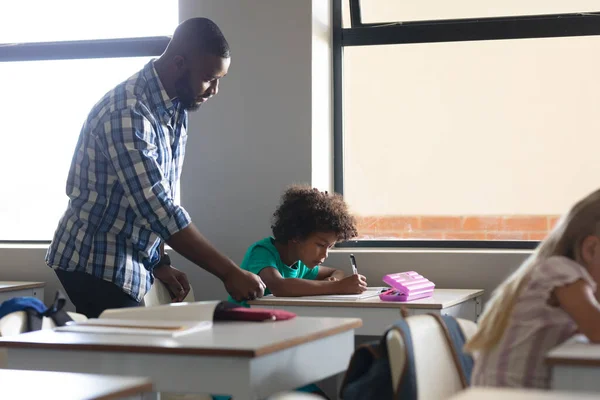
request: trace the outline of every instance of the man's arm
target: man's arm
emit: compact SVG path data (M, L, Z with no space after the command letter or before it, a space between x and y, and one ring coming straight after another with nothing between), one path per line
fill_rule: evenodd
M170 185L157 161L156 135L149 121L139 113L132 109L115 111L103 125L107 147L107 153L130 205L137 215L147 221L150 228L175 250L194 263L219 277L225 284L227 290L236 299L259 297L264 293L264 285L258 277L244 272L229 259L217 251L200 233L193 225L187 212L173 201Z
M185 228L174 234L167 240L167 244L180 254L219 278L224 281L239 268L235 263L221 253L214 247L207 240L192 223Z
M109 159L115 171L129 204L137 216L145 220L151 229L165 241L171 236L191 223L191 219L186 211L173 200L169 181L165 176L158 162L158 148L155 144L158 140L149 120L133 109L126 109L113 112L103 126Z

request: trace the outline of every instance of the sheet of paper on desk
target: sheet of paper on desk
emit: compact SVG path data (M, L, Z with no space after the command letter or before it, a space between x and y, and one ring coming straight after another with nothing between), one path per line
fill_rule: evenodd
M91 319L76 323L72 323L65 326L54 328L54 331L63 332L91 333L96 334L122 334L169 337L172 338L186 335L208 329L212 328L212 321L147 321L139 320L109 319L104 318L100 319Z
M326 300L349 301L360 300L369 298L377 296L384 291L390 289L389 287L368 287L366 291L360 294L350 294L346 295L342 294L336 295L325 295L311 296L291 297L288 299L309 300ZM281 297L274 297L277 298L283 298Z

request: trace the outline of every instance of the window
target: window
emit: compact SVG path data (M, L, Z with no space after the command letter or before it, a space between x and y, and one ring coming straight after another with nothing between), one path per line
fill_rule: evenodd
M0 205L0 241L49 241L68 202L65 192L67 174L81 127L91 107L109 90L139 70L152 58L161 54L178 22L178 9L176 0L152 0L85 2L75 0L14 2L0 6L0 44L0 73L0 107L3 117L0 138L4 151L0 161L3 177Z
M557 219L575 200L600 187L600 167L595 150L600 146L599 124L595 115L600 107L600 81L596 73L600 67L600 27L600 7L596 1L516 1L479 2L475 0L445 1L341 0L335 8L336 27L335 68L335 190L342 193L359 220L360 245L379 245L465 247L532 247L549 232ZM564 13L559 18L549 13Z

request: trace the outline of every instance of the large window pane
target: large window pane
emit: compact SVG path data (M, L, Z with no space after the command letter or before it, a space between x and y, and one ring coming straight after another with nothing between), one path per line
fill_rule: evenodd
M0 7L0 43L50 42L54 41L83 40L171 35L178 22L178 11L177 0L108 0L100 1L72 0L20 0L16 1L3 1Z
M356 47L344 48L344 196L361 220L361 232L364 238L469 239L537 240L543 237L554 223L556 215L562 213L577 199L600 186L600 120L597 116L600 105L600 36L523 40Z
M0 169L3 173L0 207L0 240L50 240L60 217L66 208L68 199L65 193L67 174L80 129L90 109L106 92L141 68L151 58L120 58L116 59L97 59L0 63L0 107L3 116L0 137L3 151L0 160Z
M362 23L428 20L512 16L566 13L600 11L600 2L596 0L491 0L454 0L450 1L444 0L361 0Z

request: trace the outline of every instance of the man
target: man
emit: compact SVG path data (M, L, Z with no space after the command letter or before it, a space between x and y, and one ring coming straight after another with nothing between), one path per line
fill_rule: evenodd
M61 219L46 257L46 263L53 268L78 312L92 318L109 308L138 306L156 277L167 285L175 301L182 301L189 291L189 284L185 274L171 266L169 257L164 254L164 242L196 264L220 278L231 295L240 300L262 297L265 285L258 276L243 270L213 247L194 226L188 214L175 200L182 167L187 136L187 111L197 110L206 100L217 94L220 79L226 75L231 61L229 46L219 28L208 18L194 18L183 22L177 28L165 52L157 59L150 62L139 72L106 94L92 109L82 128L73 158L67 182L68 208Z

